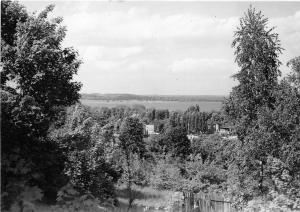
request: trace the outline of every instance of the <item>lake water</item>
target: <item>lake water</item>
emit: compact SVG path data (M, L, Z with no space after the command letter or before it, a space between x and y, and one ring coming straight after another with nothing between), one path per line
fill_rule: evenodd
M166 109L173 111L178 110L185 110L190 106L198 104L200 107L201 111L205 111L207 112L215 110L215 111L220 110L222 106L222 102L202 101L144 101L134 100L114 101L98 100L80 99L81 103L92 107L109 107L109 108L118 106L123 105L129 106L129 107L137 104L142 105L143 105L147 108Z

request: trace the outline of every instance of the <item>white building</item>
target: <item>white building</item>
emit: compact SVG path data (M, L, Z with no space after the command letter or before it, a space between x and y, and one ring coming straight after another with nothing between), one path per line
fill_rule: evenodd
M145 125L145 134L151 135L152 134L156 134L154 130L154 125Z
M217 124L214 125L215 132L219 133L220 134L225 134L227 135L231 133L232 131L232 127L230 126L225 126L227 125L223 126L219 126L221 125L217 123Z
M193 139L197 139L200 137L198 135L188 134L187 136L190 141L195 140Z

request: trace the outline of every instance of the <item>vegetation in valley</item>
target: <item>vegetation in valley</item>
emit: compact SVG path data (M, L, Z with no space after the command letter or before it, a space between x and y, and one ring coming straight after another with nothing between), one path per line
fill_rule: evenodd
M102 211L125 207L127 211L134 210L134 206L145 206L148 199L148 206L155 207L153 202L159 202L159 207L166 209L166 204L174 192L190 192L217 193L223 196L238 209L260 209L267 206L269 210L290 211L300 211L300 57L292 58L288 64L291 70L289 75L280 79L280 62L278 58L282 50L278 36L268 24L268 20L261 13L250 7L240 23L234 35L232 46L235 50L236 62L241 70L233 76L239 82L224 102L223 110L216 112L204 112L197 104L184 111L172 111L149 108L139 105L108 108L93 108L79 104L81 84L73 80L81 64L76 51L72 48L62 48L62 42L66 34L66 29L61 25L62 19L58 18L51 20L47 18L55 6L50 6L38 14L29 14L20 3L9 1L1 1L1 197L1 211L20 211L31 210L40 211L41 205L47 205L55 211ZM217 125L230 127L231 131L223 135L217 132ZM146 125L153 125L154 132L146 132ZM171 96L158 98L177 99ZM237 135L233 138L227 135Z
M184 111L192 105L190 104L196 105L198 104L201 109L201 111L206 112L216 111L220 111L222 107L222 102L214 102L200 101L196 102L186 101L150 101L128 100L120 100L114 101L98 100L80 99L80 103L91 107L106 107L110 108L124 106L133 107L136 105L142 105L146 107L147 108L154 108L160 110L167 109L170 111Z

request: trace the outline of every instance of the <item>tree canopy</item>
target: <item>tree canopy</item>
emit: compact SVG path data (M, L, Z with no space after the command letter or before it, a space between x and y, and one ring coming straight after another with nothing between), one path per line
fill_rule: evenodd
M275 101L273 91L278 84L278 76L280 75L279 66L281 63L278 58L282 50L278 36L278 34L274 32L274 27L268 27L268 19L264 17L262 13L255 10L255 8L250 7L244 17L240 19L240 24L235 33L232 47L235 48L235 60L241 70L233 76L240 83L235 87L233 88L229 98L228 98L225 109L230 116L234 118L237 123L237 132L242 141L248 128L251 128L255 123L259 109L259 108L264 107L272 108Z
M295 167L291 168L287 159L293 161L293 164L298 164L296 157L299 151L298 146L299 140L294 138L298 136L299 116L299 91L297 91L297 57L289 62L293 70L292 74L279 82L278 78L280 75L279 67L281 63L278 58L282 50L278 36L274 31L274 27L269 28L267 19L261 13L250 7L244 17L240 19L240 25L237 30L232 45L235 49L236 61L241 70L233 77L238 80L239 84L233 88L229 98L226 100L224 109L227 116L235 125L235 129L238 135L239 141L236 145L235 157L230 165L231 169L228 174L230 183L235 185L235 189L229 187L233 195L240 201L249 201L254 198L259 197L265 197L275 191L280 193L279 184L282 183L283 175L289 173L289 182L297 187L295 183L297 181L299 173ZM294 198L299 194L295 194L288 197ZM287 150L291 153L288 157L286 153Z
M39 14L29 14L22 5L16 2L6 1L1 1L1 100L1 112L2 116L1 125L1 155L2 165L1 174L2 178L1 191L6 194L1 196L4 203L1 207L8 209L12 203L17 204L23 196L23 192L28 192L28 188L39 188L32 191L37 192L43 192L46 197L56 198L56 192L65 183L63 170L65 158L61 150L47 135L50 126L57 118L61 107L69 106L78 101L81 84L72 80L80 65L77 53L71 48L62 48L62 42L65 36L66 30L61 24L62 18L50 20L46 17L55 7L51 5Z

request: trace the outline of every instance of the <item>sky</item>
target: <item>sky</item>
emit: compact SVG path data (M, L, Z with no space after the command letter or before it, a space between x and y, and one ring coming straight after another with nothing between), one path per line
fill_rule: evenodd
M284 76L290 70L286 65L287 61L300 55L300 2L238 2L164 1L149 1L145 2L127 1L20 1L26 7L29 12L40 11L53 2L56 6L51 16L55 17L60 16L64 19L63 23L67 28L67 34L63 43L64 47L74 47L79 53L79 57L83 62L75 79L83 84L81 93L122 93L145 94L178 95L228 95L232 89L237 83L231 76L239 70L234 61L234 50L231 46L234 32L238 26L240 18L251 4L269 18L269 27L275 26L284 51L280 57L282 64L280 68Z

